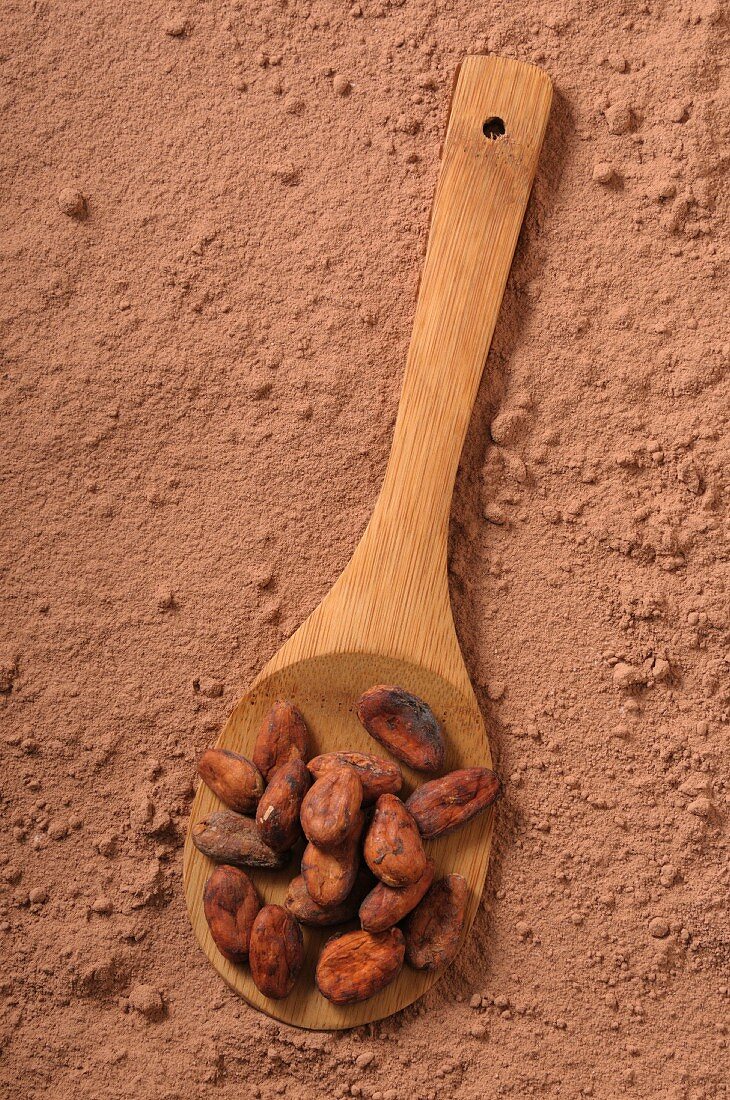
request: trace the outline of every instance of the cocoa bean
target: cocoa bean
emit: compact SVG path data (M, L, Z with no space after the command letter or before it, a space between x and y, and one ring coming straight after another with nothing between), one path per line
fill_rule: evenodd
M309 753L309 736L303 716L291 702L277 701L266 715L258 732L253 754L253 761L267 781L271 777L275 769L294 756L298 756L306 763Z
M358 717L370 735L382 744L398 758L417 771L435 772L442 768L445 749L442 731L439 723L428 705L422 700L398 687L379 685L368 690L359 699L357 707Z
M244 867L248 866L272 869L278 869L286 865L287 857L274 851L262 840L254 820L231 811L219 811L196 823L191 830L191 836L194 844L203 854L218 862Z
M365 897L359 909L360 922L363 929L375 933L384 931L398 923L419 903L432 883L434 874L434 862L428 859L424 872L414 884L400 888L394 888L379 882Z
M301 834L299 818L303 798L309 787L310 775L304 762L298 757L293 757L275 770L259 802L256 815L256 822L262 839L276 852L285 852L297 842Z
M351 833L362 802L362 785L355 771L349 768L332 769L321 778L316 780L303 799L301 810L301 825L308 840L319 848L326 850L340 847Z
M231 962L243 963L248 955L250 935L255 918L260 908L260 902L255 887L245 872L233 866L221 865L216 868L206 883L204 894L204 913L213 939L220 953Z
M288 912L302 924L321 927L345 923L356 916L360 902L372 883L370 874L360 872L354 886L344 901L335 907L324 908L316 903L309 894L302 874L290 881L284 905Z
M468 887L465 879L460 874L450 874L434 883L420 903L407 919L405 930L407 958L410 964L417 969L433 970L445 966L454 959L460 943L465 923L468 897Z
M205 784L229 807L239 813L249 813L254 811L264 789L263 777L256 766L245 757L226 749L207 749L201 756L198 765L198 771Z
M252 928L249 947L249 962L252 979L261 993L272 999L282 999L289 994L301 970L304 960L304 947L301 929L297 921L279 905L268 904L259 911Z
M332 908L344 902L353 887L360 866L359 851L359 838L364 822L364 817L361 813L351 835L341 847L327 851L318 848L312 843L308 843L302 858L301 871L309 896L322 908Z
M358 930L333 937L325 944L316 969L316 983L322 995L332 1002L339 1005L352 1004L368 999L383 989L396 978L402 967L405 949L403 934L396 928L378 934Z
M423 784L416 789L405 804L413 816L423 837L429 839L445 835L461 827L492 804L500 793L500 781L494 772L487 768L471 768L453 771L442 777Z
M376 804L374 816L367 833L364 845L364 857L373 874L390 887L403 887L416 883L421 877L426 867L427 859L416 824L406 807L396 795L387 794L380 796Z
M351 752L330 752L316 757L309 761L308 767L315 779L320 779L331 770L345 766L354 768L362 784L364 803L375 801L381 794L388 793L398 794L402 785L402 774L400 768L396 763L374 755Z

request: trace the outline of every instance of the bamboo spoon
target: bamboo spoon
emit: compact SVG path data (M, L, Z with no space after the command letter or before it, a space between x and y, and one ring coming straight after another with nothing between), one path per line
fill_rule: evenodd
M354 707L361 692L377 683L396 684L425 699L443 723L448 744L444 770L492 763L485 728L455 634L447 582L447 539L451 497L460 456L536 168L550 107L552 89L546 74L531 65L497 57L470 56L461 65L453 97L394 439L381 493L368 526L350 562L325 599L265 667L229 717L217 744L250 756L260 722L275 699L292 699L305 715L316 753L345 749L385 754L358 723ZM267 999L254 986L247 968L226 962L213 943L203 913L203 887L214 865L193 846L189 831L184 854L184 886L191 923L204 952L224 979L252 1005L287 1023L314 1029L351 1027L382 1018L417 1000L439 976L405 968L393 983L369 1001L341 1008L328 1003L316 989L313 969L329 930L304 929L307 961L291 995L281 1002ZM470 927L482 892L491 844L492 812L486 813L459 832L428 845L438 875L459 871L467 880L470 892L465 934ZM296 867L297 852L291 868L281 872L251 872L262 899L281 903ZM192 806L191 825L221 805L202 783ZM404 796L424 778L404 768Z

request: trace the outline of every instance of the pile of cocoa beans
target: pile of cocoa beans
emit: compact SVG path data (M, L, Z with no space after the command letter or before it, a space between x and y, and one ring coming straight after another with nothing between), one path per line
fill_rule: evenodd
M223 957L238 965L248 961L253 981L265 997L284 999L294 986L305 958L301 925L327 927L358 919L361 927L329 938L317 962L316 981L321 994L336 1005L352 1004L373 996L396 978L405 960L416 969L432 970L450 963L459 947L466 914L469 887L461 874L449 874L434 882L434 865L422 843L455 831L493 803L501 790L498 778L489 768L456 770L419 785L405 802L398 797L404 777L395 761L359 752L331 752L309 759L309 735L303 716L291 702L275 702L258 733L252 760L224 749L206 749L198 764L203 781L229 809L213 813L193 827L192 838L199 850L219 864L205 885L204 910L212 937ZM433 774L442 769L445 748L442 728L427 703L398 687L379 685L363 693L357 704L358 717L370 735L411 769ZM292 880L283 906L261 903L253 882L241 868L281 869L303 833L307 841L299 875Z

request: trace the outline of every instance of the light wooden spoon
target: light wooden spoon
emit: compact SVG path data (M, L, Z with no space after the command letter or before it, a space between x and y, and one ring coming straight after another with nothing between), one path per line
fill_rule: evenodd
M534 66L498 57L470 56L461 65L453 96L426 256L391 454L375 512L350 562L325 599L266 666L230 715L217 744L250 756L261 720L275 699L290 699L303 711L317 753L341 749L386 754L366 733L355 715L355 702L364 690L379 683L399 685L427 701L443 724L448 745L444 770L492 763L482 717L463 661L452 618L447 579L447 540L451 498L460 455L533 180L550 108L551 88L548 77ZM289 998L270 1001L255 988L247 969L225 961L211 939L203 912L203 888L214 865L193 846L189 831L184 854L184 886L192 926L204 952L224 979L252 1005L285 1022L313 1029L352 1027L387 1016L418 999L440 975L415 971L406 966L393 984L368 1001L348 1007L336 1007L320 996L313 979L320 947L332 930L305 930L306 964ZM491 844L492 812L486 813L460 831L428 845L439 874L459 871L469 883L470 899L464 936L470 927L482 893ZM296 851L292 867L283 872L250 872L263 899L281 903L298 865ZM215 796L201 783L192 808L191 825L221 806ZM405 794L425 778L404 768Z

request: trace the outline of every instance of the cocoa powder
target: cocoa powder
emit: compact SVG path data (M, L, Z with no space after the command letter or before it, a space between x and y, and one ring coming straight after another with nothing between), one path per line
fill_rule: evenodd
M0 684L7 825L0 836L3 980L8 985L0 1091L78 1100L133 1093L136 1100L277 1094L300 1100L354 1087L366 1095L407 1086L409 1096L583 1095L719 1100L729 1080L724 890L728 817L726 744L728 379L725 275L728 197L722 159L728 22L721 6L491 4L314 6L141 5L12 3L4 20L3 195L0 211L4 319L2 548L4 562ZM539 63L556 88L545 147L461 463L451 520L450 585L456 627L504 784L484 901L463 953L425 999L386 1022L336 1037L336 1057L301 1042L302 1032L272 1023L228 991L189 932L180 882L194 758L213 742L236 698L336 580L359 538L380 489L403 372L453 72L463 54L483 49ZM606 111L628 103L633 130L612 134ZM84 198L76 215L58 209L65 190ZM640 675L635 686L612 679L619 661ZM208 677L224 694L202 694Z

